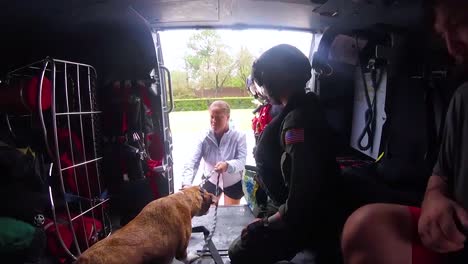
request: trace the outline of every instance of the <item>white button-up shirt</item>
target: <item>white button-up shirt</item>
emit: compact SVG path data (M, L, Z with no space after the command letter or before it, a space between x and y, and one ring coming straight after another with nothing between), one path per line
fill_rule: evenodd
M198 170L202 157L205 163L204 174L207 177L213 170L215 165L219 162L224 161L228 163L228 170L221 175L219 184L223 189L241 181L246 161L247 152L246 139L246 135L231 128L222 136L222 137L218 146L213 130L206 131L196 142L190 160L188 160L184 166L183 175L183 185L191 185ZM216 173L213 173L210 178L209 181L216 184L218 178Z

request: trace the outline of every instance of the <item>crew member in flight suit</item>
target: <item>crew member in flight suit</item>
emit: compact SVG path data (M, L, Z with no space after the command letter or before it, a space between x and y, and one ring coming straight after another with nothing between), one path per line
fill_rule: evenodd
M287 192L287 198L274 215L261 219L257 219L246 227L239 238L232 243L229 253L232 264L247 263L268 264L283 260L289 261L299 252L305 248L316 252L317 263L336 263L339 252L339 236L336 223L338 212L337 198L339 193L338 182L339 170L336 160L333 144L332 134L320 105L317 95L305 91L306 84L311 77L311 66L307 57L295 47L288 45L278 45L267 51L253 64L252 75L257 85L263 88L271 103L284 105L284 109L277 118L281 119L277 137L268 137L272 140L259 141L259 150L266 145L280 144L281 149L280 168L284 186ZM272 188L263 180L269 193L277 188ZM271 176L263 174L261 179ZM267 125L265 133L271 127Z

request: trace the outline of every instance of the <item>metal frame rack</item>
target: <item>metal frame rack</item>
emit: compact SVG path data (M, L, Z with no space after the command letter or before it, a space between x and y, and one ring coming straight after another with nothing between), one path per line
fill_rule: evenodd
M27 78L33 76L39 76L37 101L37 111L32 111L38 121L44 142L44 148L51 161L49 174L50 178L49 192L52 214L58 239L63 249L73 260L90 246L86 239L86 245L80 244L77 238L77 231L72 227L77 223L84 221L77 221L85 215L101 221L103 227L100 237L109 236L112 229L107 212L108 198L102 181L101 168L102 159L99 136L100 128L99 119L101 115L96 100L96 83L97 75L95 69L90 65L62 60L47 58L12 71L7 76L7 80L18 78ZM65 244L62 236L59 231L58 223L59 211L63 212L60 216L64 219L74 237L70 250ZM45 77L51 82L51 106L49 110L42 109L43 86ZM64 154L68 155L68 162L63 162ZM75 183L74 188L70 188L70 182ZM96 223L92 222L95 231ZM14 129L10 125L10 131Z

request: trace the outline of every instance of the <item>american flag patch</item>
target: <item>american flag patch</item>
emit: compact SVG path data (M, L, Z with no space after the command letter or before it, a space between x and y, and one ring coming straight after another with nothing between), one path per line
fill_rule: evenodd
M302 128L294 128L296 129L291 129L286 132L285 135L285 142L287 145L299 143L303 143L304 141L304 129Z

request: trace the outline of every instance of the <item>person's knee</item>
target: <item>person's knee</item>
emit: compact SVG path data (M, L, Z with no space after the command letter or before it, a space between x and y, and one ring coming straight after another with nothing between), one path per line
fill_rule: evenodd
M401 233L409 231L407 227L409 223L408 219L409 215L408 211L405 206L384 204L371 204L360 208L353 213L346 221L342 234L341 245L344 257L348 258L355 253L362 249L369 249L378 244L380 239L384 239L385 236L392 237L399 236Z
M353 247L357 245L362 243L362 239L368 231L368 229L373 223L376 212L374 211L378 210L375 205L367 205L356 210L347 220L344 227L342 235L341 244L342 250L345 257L349 255L353 251Z
M225 194L224 197L224 205L240 205L240 201L242 200L238 199L232 198Z
M261 263L262 257L265 253L265 243L262 243L262 241L257 241L258 243L253 244L251 243L246 245L246 243L242 241L241 237L239 237L233 241L230 246L228 250L228 255L230 259L230 264L257 263Z
M243 247L241 242L242 242L240 237L239 237L233 241L230 246L228 250L228 255L231 261L231 263L235 264L236 263L242 263L243 257L245 250Z

